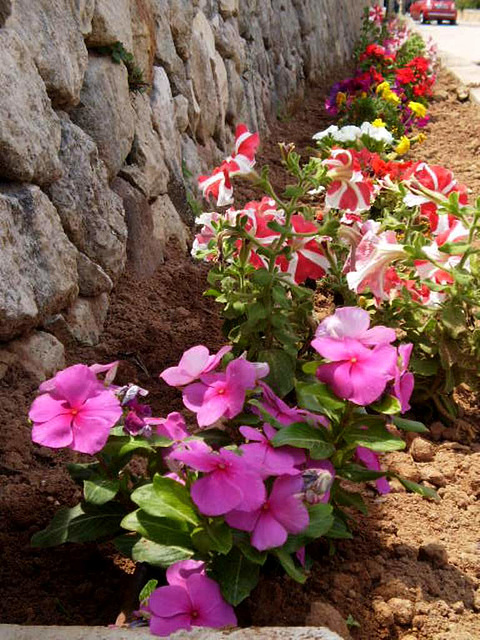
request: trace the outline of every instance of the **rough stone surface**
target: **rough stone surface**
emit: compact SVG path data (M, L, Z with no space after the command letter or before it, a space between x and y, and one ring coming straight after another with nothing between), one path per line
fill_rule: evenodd
M167 75L163 68L155 66L154 70L153 89L151 97L151 102L153 118L153 125L160 139L166 163L171 172L181 177L181 147L180 136L176 126L175 111L173 97Z
M155 21L153 7L153 0L130 0L130 11L132 27L132 34L133 38L132 51L135 61L136 66L141 70L143 76L143 80L150 85L153 78L153 63L155 55L156 44Z
M80 295L91 297L96 296L104 292L110 292L113 287L113 282L111 279L100 266L88 258L85 254L78 252L77 257L77 264L79 291Z
M60 166L57 155L60 144L60 123L52 108L43 83L27 48L15 32L3 28L0 32L0 85L3 89L0 93L0 120L2 124L0 128L0 176L6 179L47 184L60 175Z
M120 175L137 187L148 198L156 196L167 191L169 178L169 171L166 164L164 150L159 136L153 125L152 114L149 97L144 93L137 93L133 98L133 105L135 112L135 133L132 148L128 158L128 162L121 170Z
M99 158L97 147L93 140L71 121L66 114L61 114L62 136L60 155L64 176L49 186L49 195L59 214L66 233L75 246L91 260L96 263L113 279L117 279L124 267L126 256L126 228L122 204L116 194L109 187L105 165ZM85 291L86 284L83 280L82 287ZM98 288L98 281L93 287Z
M13 354L15 363L19 364L30 374L40 382L51 377L59 370L65 367L65 352L63 344L51 334L41 331L34 331L32 334L10 342L7 348L10 353Z
M0 281L3 285L0 289L0 340L8 340L39 324L43 318L60 310L72 302L78 293L76 258L77 251L65 235L58 214L46 195L37 186L2 185L0 196Z
M79 297L70 308L65 316L66 321L70 331L75 340L81 344L92 346L97 344L105 322L109 304L108 294L104 293L94 298L85 298Z
M189 234L180 216L168 195L160 196L151 204L153 223L153 235L155 239L159 241L161 245L164 249L168 242L174 239L177 240L182 250L186 252Z
M388 606L392 612L395 623L400 624L398 625L406 626L410 624L412 620L414 612L414 604L409 600L398 598L391 598L388 602Z
M96 0L74 0L73 5L76 16L82 35L86 36L90 34L92 30L92 21L96 4Z
M89 47L94 47L111 45L118 41L122 43L127 51L132 51L133 40L132 33L132 28L130 16L130 0L117 0L113 3L109 0L95 0L95 8L93 16L91 31L86 41Z
M11 13L4 26L17 32L30 51L39 72L46 85L47 91L55 106L71 106L78 102L88 60L88 56L82 32L88 19L85 15L86 11L77 11L72 0L38 0L34 2L22 0L9 0L11 7Z
M80 104L75 108L71 115L72 120L94 139L97 145L101 159L106 163L110 179L117 174L124 162L130 150L133 141L135 125L134 120L134 113L130 100L127 70L123 64L116 64L108 57L103 57L90 53L88 66L83 87L82 87Z
M112 184L113 189L121 197L125 211L128 230L127 254L130 266L138 276L147 278L151 276L163 261L163 252L164 246L155 235L152 209L145 195L121 178L116 178Z
M410 449L410 453L413 459L417 462L429 462L433 460L435 456L435 447L429 442L422 438L418 437L413 440Z

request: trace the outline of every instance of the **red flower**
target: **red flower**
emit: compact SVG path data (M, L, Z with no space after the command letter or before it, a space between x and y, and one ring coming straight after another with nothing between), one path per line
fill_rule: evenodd
M410 68L400 68L395 71L397 81L401 84L407 84L415 82L415 76L414 71Z
M285 256L281 256L276 260L282 272L288 272L292 277L295 283L299 284L303 282L308 278L317 279L325 275L330 265L315 237L294 237L288 239L288 244L292 250L292 256L289 261ZM293 228L296 233L315 233L318 227L312 222L305 220L301 214L292 215L291 223Z

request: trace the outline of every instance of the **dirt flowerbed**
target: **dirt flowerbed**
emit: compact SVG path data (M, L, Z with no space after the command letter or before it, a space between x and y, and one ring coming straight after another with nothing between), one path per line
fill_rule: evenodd
M395 639L412 640L474 640L480 637L480 454L478 407L470 400L464 403L463 419L453 426L435 422L428 438L409 439L407 451L385 455L386 466L412 480L427 482L438 490L442 501L432 502L406 492L393 480L393 492L380 498L369 488L363 494L369 505L369 516L357 517L355 539L337 543L335 556L323 543L317 546L310 580L302 586L270 568L249 600L238 609L242 624L271 625L328 625L344 636L365 640ZM64 463L81 457L32 445L26 415L37 384L21 370L10 370L0 382L0 451L0 511L2 515L0 581L2 585L0 621L27 624L112 624L132 590L134 566L108 545L72 545L43 550L29 548L30 536L46 525L60 504L75 505L80 490L70 481ZM215 351L223 342L219 320L213 300L201 297L206 284L206 268L170 248L164 266L149 280L140 281L125 273L114 294L104 335L98 347L69 349L67 363L123 360L119 382L136 382L151 389L150 403L158 416L181 408L180 393L158 381L158 372L175 363L186 348L202 342ZM416 153L428 162L447 166L472 189L471 198L480 196L480 109L457 101L452 80L442 72L432 109L427 141ZM270 163L273 181L280 187L284 179L276 147L276 141L293 141L301 152L311 146L311 135L329 125L323 108L324 94L319 90L312 92L297 114L274 125L259 157L259 164ZM237 193L247 199L254 195L245 183Z

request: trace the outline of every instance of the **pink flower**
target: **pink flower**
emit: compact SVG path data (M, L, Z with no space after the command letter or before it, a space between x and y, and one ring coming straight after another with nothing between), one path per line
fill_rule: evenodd
M394 381L390 385L387 391L398 399L401 405L401 412L404 413L410 409L409 403L414 387L414 375L407 370L409 363L413 347L412 343L403 344L398 347L398 358L393 371Z
M329 170L327 174L332 180L327 190L325 203L328 208L335 208L354 213L358 213L369 209L375 197L375 189L370 179L362 173L355 150L347 149L332 148L330 158L322 161Z
M322 426L328 427L328 420L323 416L317 415L302 409L294 408L289 407L283 400L280 399L266 383L260 381L259 385L262 390L262 406L272 417L283 425L288 425L297 422L311 421ZM253 412L260 416L260 412L254 407Z
M186 427L185 421L182 415L177 412L170 412L166 419L161 419L156 421L156 433L161 436L168 438L176 442L181 442L190 435Z
M315 334L317 340L326 337L341 339L348 337L359 341L365 346L373 346L381 344L388 344L392 342L396 339L396 334L394 330L381 326L374 327L370 329L370 316L368 312L358 307L344 307L336 309L334 314L324 319L318 327ZM315 340L312 343L315 349Z
M237 622L232 606L226 603L221 594L219 586L216 582L205 575L204 562L188 560L171 565L166 573L169 586L157 588L151 595L146 609L150 614L150 632L155 635L166 637L180 629L190 631L193 626L201 627L218 628L229 626L235 626Z
M222 448L216 453L203 443L198 443L194 449L176 450L168 457L182 462L192 468L206 474L194 482L191 488L191 496L201 513L210 516L222 515L234 509L239 508L249 511L256 509L262 504L265 498L265 488L260 473L249 465L247 461L232 451Z
M387 382L393 377L391 372L396 360L396 349L390 345L380 344L371 349L364 346L360 341L349 338L341 340L330 338L321 338L313 341L313 345L320 355L330 361L330 363L318 366L316 375L319 380L329 385L337 396L359 405L365 406L377 400L384 392Z
M312 234L312 237L295 237L289 238L287 243L291 248L292 254L289 261L283 254L277 259L277 263L282 271L290 274L294 282L298 284L304 282L307 278L316 279L323 277L330 267L330 264L323 251L320 245L314 236L318 231L317 227L313 222L305 220L301 214L296 214L291 217L291 222L294 232L300 234Z
M367 447L357 446L355 455L359 461L363 463L367 469L374 471L382 471L380 464L378 455ZM391 489L388 480L384 477L377 479L375 482L377 489L381 494L389 493Z
M415 265L417 273L421 279L429 279L439 284L453 284L454 280L449 271L457 266L462 259L462 255L445 253L440 251L440 247L447 242L460 242L468 239L468 231L461 222L457 221L447 230L437 236L431 245L425 246L421 250L428 256L428 260L416 260ZM463 266L469 270L471 265L468 259ZM444 266L445 270L441 269L438 265ZM429 260L434 260L436 264L434 264Z
M369 287L377 302L388 299L385 289L386 273L392 262L407 256L403 246L397 243L396 236L392 230L378 234L369 231L364 235L355 250L353 263L355 267L346 275L349 288L359 294Z
M212 196L216 199L218 206L224 206L233 203L233 189L230 180L231 176L246 174L250 173L255 163L255 154L259 144L259 136L257 132L253 134L249 132L245 124L239 124L236 130L235 150L233 154L226 159L219 167L215 168L210 176L200 176L198 180L200 188L205 198Z
M251 545L260 551L281 546L286 542L289 533L299 533L308 527L309 521L308 511L296 494L302 490L303 484L303 478L299 475L295 477L289 476L280 476L275 480L269 497L259 508L254 511L247 512L240 510L231 511L225 515L226 522L232 527L242 530L252 532Z
M122 415L120 402L111 390L104 387L97 379L94 373L85 365L79 364L68 368L57 374L54 379L54 387L35 399L29 413L29 418L33 422L32 439L36 443L53 448L67 447L82 453L95 454L103 448L108 438L110 430L118 421Z
M283 475L298 475L299 471L295 466L305 461L305 455L302 450L291 447L281 447L275 448L270 441L277 433L276 429L267 423L262 426L264 433L257 429L243 425L239 430L244 437L251 442L240 446L240 449L244 452L243 459L260 472L263 477Z
M372 6L369 10L369 16L368 18L370 22L372 22L378 26L380 26L382 22L385 15L385 8L377 4Z
M225 354L231 351L232 346L225 346L215 355L210 355L209 350L203 344L189 349L183 354L179 363L177 366L168 368L163 371L160 376L165 382L171 386L183 386L189 384L200 377L200 376L209 372L216 368Z
M228 364L225 373L201 375L201 381L185 387L183 394L183 401L186 407L197 414L197 419L199 427L209 426L222 417L230 419L236 416L242 411L245 400L246 390L255 388L257 379L257 372L253 364L239 357Z

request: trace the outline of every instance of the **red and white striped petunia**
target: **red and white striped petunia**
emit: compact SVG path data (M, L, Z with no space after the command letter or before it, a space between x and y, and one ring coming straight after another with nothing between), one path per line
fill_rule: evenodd
M313 235L317 232L317 226L312 222L308 221L300 214L294 214L291 219L292 226L295 233L304 234L312 234L312 237L295 237L287 239L292 251L290 261L283 255L277 259L277 263L283 273L288 273L296 284L304 282L307 278L316 279L323 277L329 269L330 265L328 260L324 254L320 245Z
M244 175L250 173L255 164L255 154L259 144L259 134L249 132L246 124L239 124L236 129L235 140L235 149L232 155L227 158L220 166L215 168L210 176L199 176L198 181L203 196L208 199L211 195L217 200L217 206L225 206L233 203L233 189L230 178L235 175Z
M374 23L380 26L386 13L384 8L377 4L376 4L369 9L369 21Z
M423 247L422 251L427 256L428 260L416 260L415 265L418 276L423 280L427 279L439 284L453 284L454 280L452 276L449 272L451 268L458 266L462 259L462 255L445 253L440 251L440 247L448 242L450 243L461 242L467 239L469 235L468 231L461 222L457 221L448 230L438 235L430 245ZM470 270L470 264L468 258L464 264L465 269ZM443 269L437 265L443 266Z
M333 208L354 213L358 213L369 209L375 197L374 185L368 177L362 173L356 150L333 148L330 157L322 162L328 169L328 175L332 180L328 188L325 201L327 208Z

